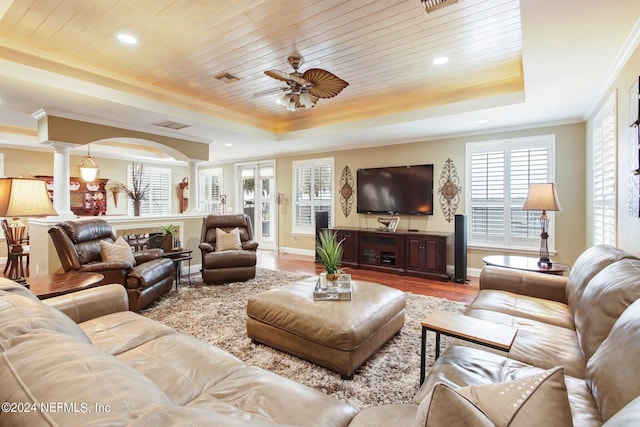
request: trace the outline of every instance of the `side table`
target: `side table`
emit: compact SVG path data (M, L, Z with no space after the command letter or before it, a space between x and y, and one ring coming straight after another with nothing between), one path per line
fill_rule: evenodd
M421 323L422 330L421 345L420 386L424 382L426 366L425 354L426 336L427 329L436 333L435 350L436 361L440 354L440 335L442 334L495 349L505 351L509 351L517 333L517 328L510 327L484 320L470 317L457 313L453 313L436 310L423 319Z
M193 258L192 254L193 250L175 250L171 252L165 252L162 256L172 260L174 265L175 271L175 281L176 291L178 290L178 286L181 282L182 271L181 266L183 261L188 261L188 284L191 285L190 270L190 263Z
M493 256L488 256L483 258L483 262L488 265L496 266L514 269L537 272L552 274L561 275L570 270L569 264L559 263L552 263L551 266L542 266L538 265L538 259L530 257L503 255L495 255Z
M97 286L105 278L101 273L81 272L76 272L74 273L67 273L48 275L31 276L25 278L26 284L32 292L41 299L45 299Z

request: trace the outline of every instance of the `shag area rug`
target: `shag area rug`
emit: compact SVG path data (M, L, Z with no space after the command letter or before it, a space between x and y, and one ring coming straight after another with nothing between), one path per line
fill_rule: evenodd
M179 291L174 291L140 314L161 322L179 331L199 338L227 351L249 364L263 368L325 392L347 402L357 409L375 405L410 403L418 389L420 365L421 320L430 312L436 309L455 312L464 310L464 304L445 299L406 293L407 305L405 313L405 324L400 333L395 336L356 371L352 380L342 380L338 374L319 366L261 344L253 344L246 334L246 303L249 296L263 291L295 282L308 276L287 272L281 272L259 268L255 279L222 285L207 285L197 282L190 286L180 286ZM428 368L433 364L435 333L427 332L426 360ZM443 350L450 341L444 335L440 341Z

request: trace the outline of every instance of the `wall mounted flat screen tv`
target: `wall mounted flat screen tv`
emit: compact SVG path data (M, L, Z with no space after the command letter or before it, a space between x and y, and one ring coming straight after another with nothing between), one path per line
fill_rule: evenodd
M433 215L433 164L420 165L357 169L357 213L375 213L421 215Z

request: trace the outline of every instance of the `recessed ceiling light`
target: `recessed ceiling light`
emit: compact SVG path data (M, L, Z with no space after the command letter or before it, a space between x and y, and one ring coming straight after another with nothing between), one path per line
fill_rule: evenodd
M231 143L225 143L224 146L227 147L231 147L234 145Z
M134 35L123 33L117 34L117 38L122 42L126 44L137 44L137 39Z
M449 57L443 56L442 57L438 57L433 60L433 64L437 65L441 65L446 63L449 61Z
M489 120L485 119L480 119L475 122L478 124L485 124L489 122Z

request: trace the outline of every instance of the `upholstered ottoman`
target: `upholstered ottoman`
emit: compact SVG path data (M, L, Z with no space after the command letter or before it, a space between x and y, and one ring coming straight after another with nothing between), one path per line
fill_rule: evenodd
M360 366L395 334L403 327L406 301L404 292L375 283L363 281L352 281L352 301L313 301L313 291L318 277L314 277L305 280L261 293L249 298L247 306L247 334L253 341L262 343L325 367L342 374L343 378L351 378L355 370Z

